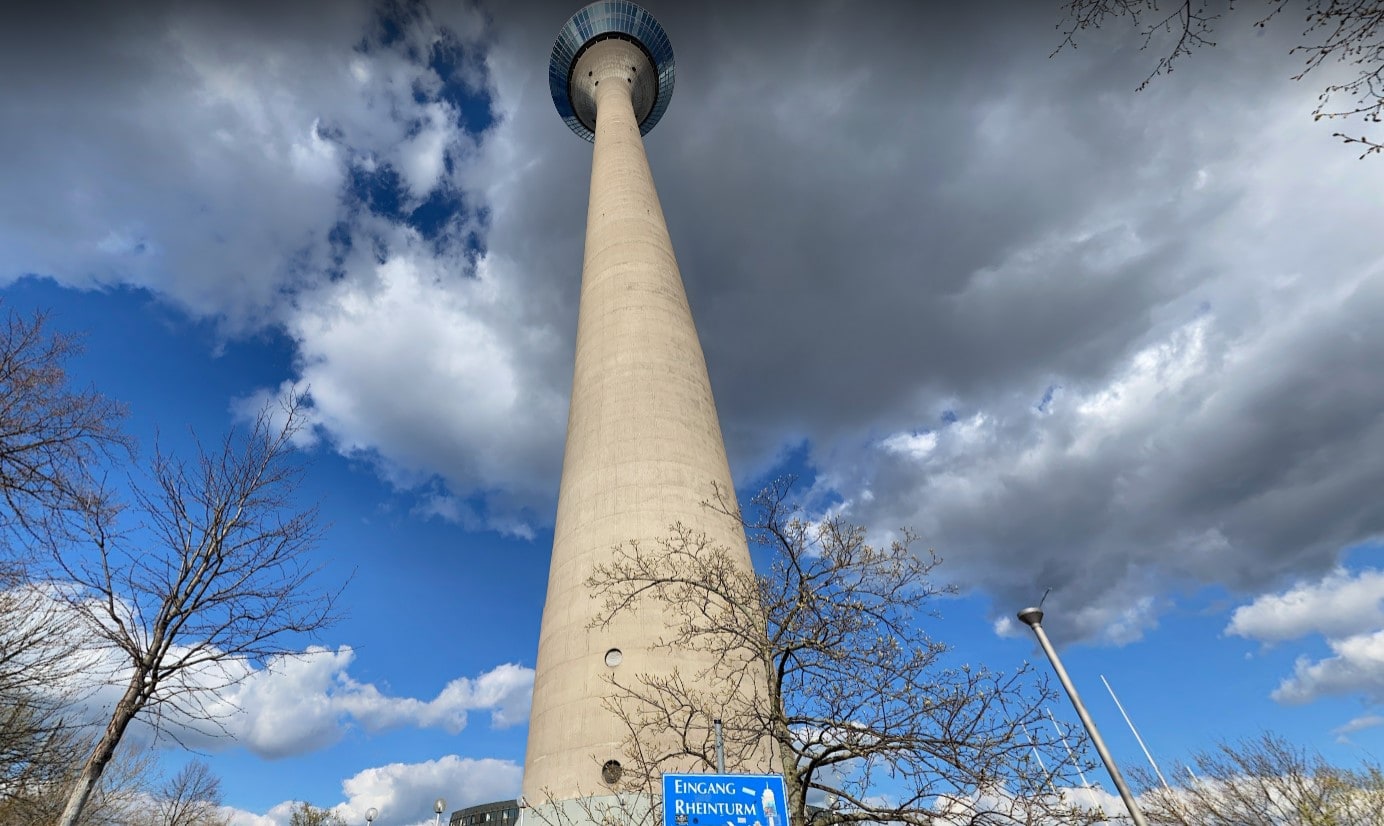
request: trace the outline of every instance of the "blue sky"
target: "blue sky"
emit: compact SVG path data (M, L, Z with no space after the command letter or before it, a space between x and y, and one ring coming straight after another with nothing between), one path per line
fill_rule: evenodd
M678 91L647 147L704 345L741 493L784 471L802 474L809 501L832 501L880 532L910 525L947 560L941 572L963 589L935 630L963 657L1003 670L1040 655L1009 618L1050 587L1048 627L1121 762L1143 759L1098 678L1109 678L1160 760L1269 728L1346 763L1384 749L1384 575L1379 574L1384 442L1382 198L1384 165L1341 146L1308 115L1329 75L1293 83L1295 23L1261 31L1228 17L1221 42L1135 94L1156 58L1119 26L1051 59L1057 13L1022 5L941 13L903 4L652 4L678 54ZM457 807L517 794L565 417L590 149L562 126L546 93L546 50L573 7L561 4L207 4L48 5L0 33L6 129L0 136L0 296L11 309L49 308L54 328L87 334L73 376L126 403L142 452L231 428L246 405L292 388L311 388L315 429L305 500L319 500L330 527L318 552L329 580L347 580L348 617L313 642L326 652L247 682L232 740L199 742L241 824L286 823L284 802L303 798L359 821L375 805L381 826L425 822L435 796Z

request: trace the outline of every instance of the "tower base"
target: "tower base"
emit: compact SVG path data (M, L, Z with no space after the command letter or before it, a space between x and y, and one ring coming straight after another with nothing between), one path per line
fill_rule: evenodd
M529 801L528 806L522 809L518 826L657 826L662 823L661 812L655 808L652 796L643 792L622 792L615 794L608 794L559 800L549 800L538 803Z

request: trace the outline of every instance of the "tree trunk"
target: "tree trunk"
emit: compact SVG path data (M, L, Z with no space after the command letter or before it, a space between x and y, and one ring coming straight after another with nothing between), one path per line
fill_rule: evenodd
M792 734L787 722L781 689L776 676L777 672L772 658L765 656L763 660L763 667L767 670L769 712L771 716L771 740L785 784L787 798L784 802L790 821L788 826L806 826L807 821L805 799L806 789L802 788L798 753L790 746ZM763 637L766 642L763 651L767 651L767 620Z
M83 812L105 769L111 761L127 727L142 707L147 696L145 689L146 670L137 668L114 710L103 735L85 764L71 792L57 826L77 826Z

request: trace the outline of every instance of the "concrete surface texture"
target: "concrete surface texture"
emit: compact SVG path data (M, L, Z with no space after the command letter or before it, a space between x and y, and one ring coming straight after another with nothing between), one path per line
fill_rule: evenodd
M731 492L731 478L705 363L640 135L637 106L646 112L654 92L652 68L637 45L611 38L588 47L573 69L572 99L590 98L595 133L572 395L547 596L540 637L523 788L528 806L611 794L601 769L608 760L627 761L622 745L628 731L606 705L611 675L628 684L639 674L696 673L712 665L709 659L656 646L674 620L659 604L648 600L606 627L590 627L598 605L585 584L595 565L609 557L614 546L634 540L650 548L677 522L708 533L713 544L728 548L751 569L744 535L739 523L705 507L716 485ZM743 770L768 771L767 764Z

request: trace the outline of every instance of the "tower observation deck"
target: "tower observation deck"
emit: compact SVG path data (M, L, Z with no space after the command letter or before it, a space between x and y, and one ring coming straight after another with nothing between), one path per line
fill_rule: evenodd
M590 808L573 804L619 792L628 730L610 706L612 678L631 686L642 676L680 675L697 681L714 699L718 692L751 691L750 681L720 680L712 655L663 647L677 621L671 609L648 599L603 626L590 625L600 606L585 584L597 565L611 560L613 547L635 541L647 552L678 523L706 534L712 546L726 548L748 572L751 564L740 523L705 506L717 487L729 493L732 482L703 354L641 139L666 113L674 85L674 59L668 37L653 16L628 0L602 0L579 10L562 28L553 47L549 69L551 92L559 114L575 134L594 143L570 410L548 586L540 636L523 785L524 801L540 816L556 807L563 822L582 822ZM666 765L669 771L705 770L702 765ZM662 753L661 744L640 741L645 753ZM770 765L767 749L762 764L738 769L764 772ZM690 725L710 731L713 720L697 717Z

